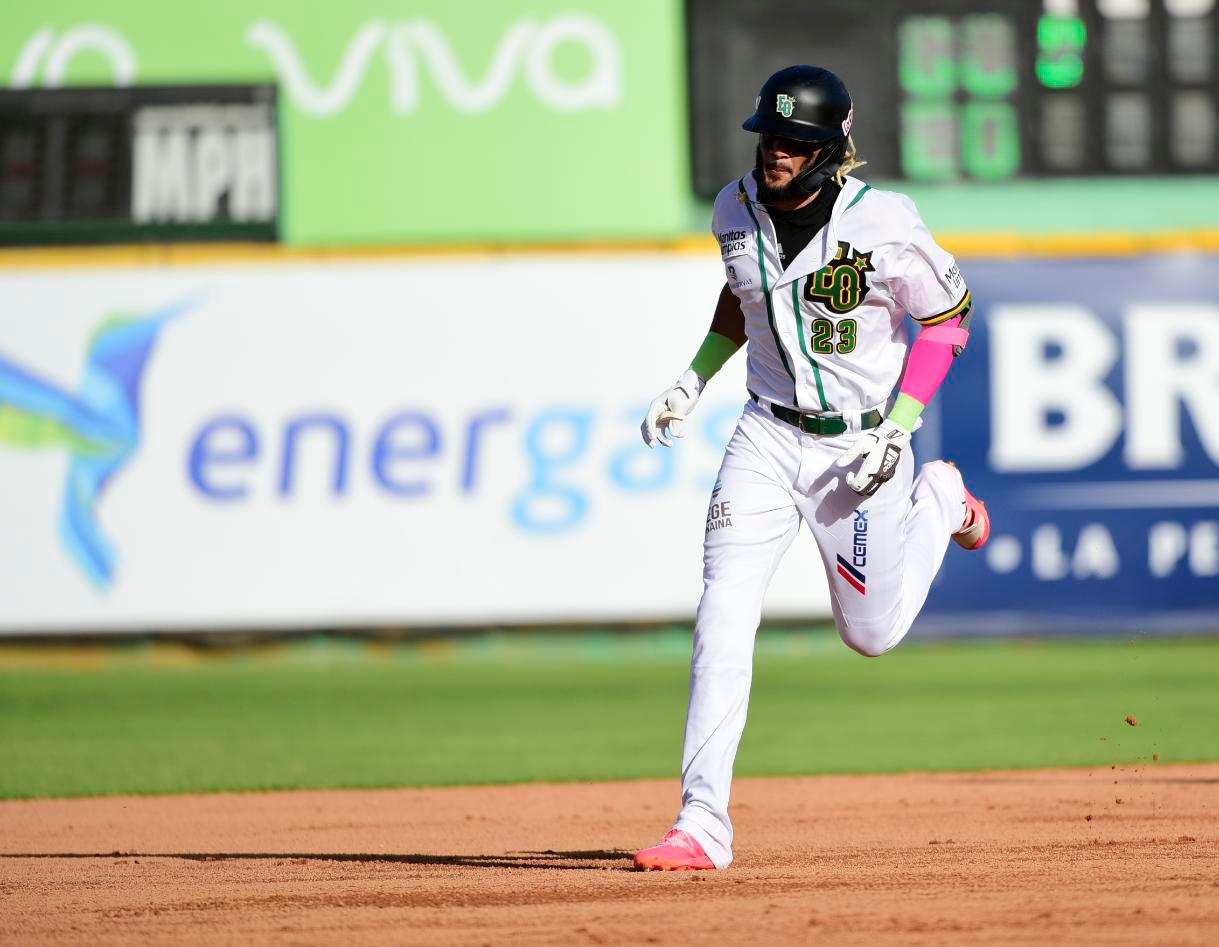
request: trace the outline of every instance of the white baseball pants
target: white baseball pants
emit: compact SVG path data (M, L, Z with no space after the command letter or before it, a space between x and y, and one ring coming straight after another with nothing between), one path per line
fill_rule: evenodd
M727 448L710 505L704 547L704 592L697 612L682 774L683 808L676 825L697 838L718 868L731 864L733 828L727 812L734 761L745 724L751 684L753 651L764 595L776 567L804 521L813 531L829 581L834 618L843 641L861 654L877 657L900 643L924 603L951 536L963 523L966 509L961 475L943 461L925 464L914 483L912 451L905 450L894 477L869 498L851 491L834 462L858 434L831 438L809 435L772 416L767 408L749 403Z

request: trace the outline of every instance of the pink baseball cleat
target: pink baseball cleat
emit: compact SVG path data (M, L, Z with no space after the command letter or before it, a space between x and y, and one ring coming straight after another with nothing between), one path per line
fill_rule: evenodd
M657 845L637 853L634 859L634 865L637 870L677 871L715 869L715 865L707 855L699 842L683 830L673 829L667 833Z
M966 518L961 528L952 535L953 540L967 550L978 550L988 541L991 527L989 514L984 503L973 496L968 489L964 487L966 510Z

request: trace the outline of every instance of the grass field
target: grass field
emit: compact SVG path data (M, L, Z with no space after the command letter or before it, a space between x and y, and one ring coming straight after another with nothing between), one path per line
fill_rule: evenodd
M528 637L500 636L424 646L322 639L232 652L194 652L173 644L73 651L0 648L0 797L288 788L400 786L677 776L687 688L688 633L674 631L618 638L607 635ZM828 633L764 632L759 644L750 721L738 761L738 774L764 775L1038 767L1064 765L1219 759L1219 639L1062 642L909 643L878 661L852 654Z

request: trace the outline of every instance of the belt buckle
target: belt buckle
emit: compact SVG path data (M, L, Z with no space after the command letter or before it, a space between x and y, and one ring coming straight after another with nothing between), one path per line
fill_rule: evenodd
M847 425L842 415L803 414L801 418L800 429L807 433L823 436L836 436L846 433Z

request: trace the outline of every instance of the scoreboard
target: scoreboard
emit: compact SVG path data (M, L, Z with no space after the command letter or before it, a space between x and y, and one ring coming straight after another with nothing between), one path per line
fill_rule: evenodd
M1219 174L1219 15L1215 0L873 0L858 3L787 0L687 0L692 166L696 191L707 198L753 162L754 138L739 130L765 77L788 64L809 63L832 69L846 81L856 107L855 140L870 177L926 182L1000 181L1021 177Z
M215 85L29 89L0 91L0 245L181 240L275 240L278 232L279 192L277 94L274 85Z

